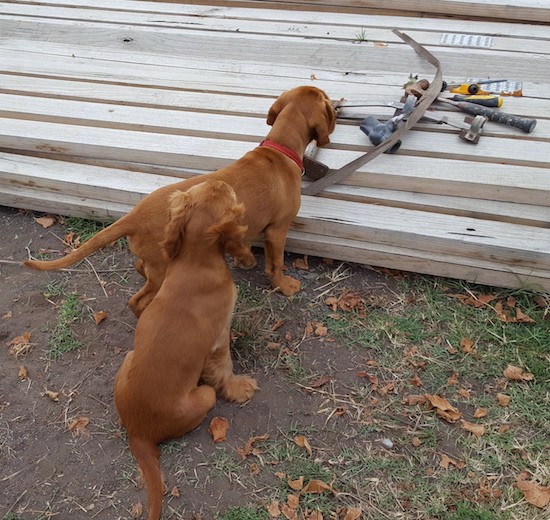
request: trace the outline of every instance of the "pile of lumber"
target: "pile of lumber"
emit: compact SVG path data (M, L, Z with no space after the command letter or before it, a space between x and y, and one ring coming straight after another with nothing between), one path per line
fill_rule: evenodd
M468 77L517 79L523 82L523 97L506 98L503 110L539 120L532 134L489 121L478 145L468 144L443 125L420 123L406 135L397 154L380 156L342 182L313 197L306 196L287 243L289 251L504 286L550 291L550 27L488 20L473 21L289 9L258 9L253 2L239 2L247 7L117 0L44 0L34 3L16 0L0 3L0 118L0 204L62 214L108 219L123 215L146 194L163 185L225 166L257 145L269 130L264 119L273 100L284 90L303 84L319 86L332 98L375 103L398 100L410 72L431 80L435 70L390 31L395 26L428 48L441 61L445 81L456 82ZM321 150L316 159L336 169L369 150L369 141L353 121L339 121L328 148ZM490 36L487 47L463 47L441 43L443 33ZM543 2L515 2L526 14L537 8L542 20L548 11ZM363 115L392 116L392 110L368 106ZM465 7L479 2L431 2ZM425 9L430 2L396 2ZM479 9L471 8L472 18L482 17L484 1ZM449 118L460 122L465 114L449 111ZM506 11L508 1L489 3Z

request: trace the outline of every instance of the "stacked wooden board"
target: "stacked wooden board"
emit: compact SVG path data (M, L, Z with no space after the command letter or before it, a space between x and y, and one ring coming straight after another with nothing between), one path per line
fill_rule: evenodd
M306 84L322 88L334 99L379 103L398 100L410 72L431 80L435 70L390 31L396 26L424 45L441 60L445 80L452 82L470 77L515 79L523 81L523 97L507 98L503 109L517 115L538 118L533 134L488 122L478 145L468 144L446 127L421 122L406 136L398 153L379 157L342 182L313 197L303 196L301 209L288 240L288 250L367 264L453 277L494 285L550 291L550 27L498 21L474 21L333 12L256 8L254 2L239 2L250 7L134 1L45 0L0 2L0 204L78 216L114 219L128 211L139 199L159 186L224 166L256 146L269 130L264 119L273 100L284 90ZM354 121L339 121L330 145L316 157L335 169L369 150L369 141ZM441 44L443 34L468 34L490 37L486 48ZM548 11L542 1L512 3L545 17ZM393 110L373 106L357 110L356 115L390 116ZM455 1L447 4L470 6L472 19L483 16L483 4ZM462 121L464 113L445 111L451 120Z

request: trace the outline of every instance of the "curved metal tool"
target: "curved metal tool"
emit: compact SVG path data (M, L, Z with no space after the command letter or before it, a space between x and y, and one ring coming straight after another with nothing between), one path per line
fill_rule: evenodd
M422 116L427 109L437 98L441 91L442 83L442 73L439 61L428 51L421 45L407 35L394 28L394 33L413 48L421 57L425 59L436 68L436 73L429 87L422 96L408 117L404 125L397 129L389 139L377 146L372 150L337 170L331 171L325 176L307 186L302 189L302 194L307 195L316 195L329 186L339 182L346 178L359 168L395 145L395 144Z

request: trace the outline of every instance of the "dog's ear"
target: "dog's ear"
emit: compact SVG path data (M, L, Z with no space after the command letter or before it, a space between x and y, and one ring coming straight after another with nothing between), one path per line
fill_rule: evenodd
M318 116L319 118L314 125L314 128L316 136L317 146L321 147L330 143L329 135L335 130L336 114L331 102L328 100L324 100L324 108L323 113Z
M182 244L185 225L186 225L190 215L192 203L192 198L188 193L177 191L170 197L170 219L165 230L165 238L161 245L164 253L170 261L178 254Z
M281 94L269 109L267 117L267 124L271 126L273 125L276 119L279 114L287 104L286 96L286 92Z
M220 223L210 226L206 232L206 238L213 241L220 239L224 242L230 239L242 239L248 228L249 227L241 224L243 216L245 211L244 204L241 203L232 207L228 212L228 213Z

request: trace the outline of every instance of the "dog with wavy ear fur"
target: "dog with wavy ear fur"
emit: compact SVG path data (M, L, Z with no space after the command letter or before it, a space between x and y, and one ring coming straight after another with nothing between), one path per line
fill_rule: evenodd
M90 239L65 257L51 261L28 260L24 264L37 270L51 270L67 267L123 236L128 236L130 249L137 258L135 267L146 279L146 283L129 301L129 306L138 317L157 293L163 281L167 263L159 252L159 245L162 240L163 231L169 219L168 202L170 196L175 190L183 191L210 178L225 181L233 187L239 201L245 204L244 223L248 226L247 239L250 245L252 238L263 235L265 252L265 272L274 287L288 297L300 290L300 282L283 274L285 242L288 230L300 207L301 174L303 170L302 159L305 148L312 140L316 140L319 147L329 144L329 136L335 128L336 113L328 96L317 87L301 86L282 93L268 111L267 122L272 128L263 142L257 147L232 164L213 173L198 176L158 189L147 196L129 213ZM249 254L237 262L240 267L247 268L255 267L256 263Z
M161 514L163 490L158 444L169 439L176 438L197 427L215 404L217 394L228 400L242 403L248 401L257 389L256 381L248 376L234 374L230 353L230 328L237 292L223 254L247 256L250 252L245 240L246 226L242 225L243 205L238 203L233 189L224 182L211 179L192 188L184 193L178 191L171 195L170 218L162 246L167 262L166 275L159 291L138 321L135 333L134 350L127 354L116 377L114 396L121 422L127 431L130 448L142 472L148 493L149 520L158 520Z

